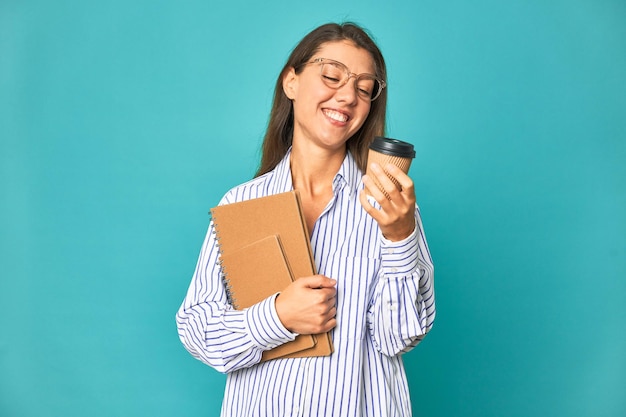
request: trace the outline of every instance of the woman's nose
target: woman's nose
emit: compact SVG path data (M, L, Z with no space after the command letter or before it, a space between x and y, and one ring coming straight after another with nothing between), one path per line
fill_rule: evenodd
M342 86L338 88L336 93L336 97L338 101L342 101L350 103L355 103L358 99L358 94L356 88L356 79L353 77L349 77L346 83Z

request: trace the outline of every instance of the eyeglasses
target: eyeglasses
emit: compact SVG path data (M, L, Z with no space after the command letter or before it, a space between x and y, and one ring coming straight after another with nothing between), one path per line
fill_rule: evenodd
M306 64L320 64L320 72L321 78L325 85L334 89L338 89L347 84L350 79L354 77L355 81L355 88L358 95L361 99L372 101L379 97L382 91L386 86L385 81L379 79L374 75L365 73L359 74L351 73L347 67L342 63L331 59L321 58L317 58L311 61Z

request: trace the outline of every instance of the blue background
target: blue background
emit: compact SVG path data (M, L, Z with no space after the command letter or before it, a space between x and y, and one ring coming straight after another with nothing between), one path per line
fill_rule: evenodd
M418 154L411 171L436 267L437 319L432 333L406 359L416 416L626 416L626 2L616 0L404 1L226 2L190 1L1 1L0 8L0 416L143 416L218 415L225 377L187 355L177 337L174 315L185 294L208 222L207 212L229 188L250 178L256 169L275 79L290 51L304 34L326 21L354 20L373 31L389 67L389 136L414 142Z

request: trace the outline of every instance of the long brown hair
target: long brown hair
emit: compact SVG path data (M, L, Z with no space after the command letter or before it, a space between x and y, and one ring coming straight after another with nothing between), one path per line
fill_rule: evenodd
M386 82L386 67L384 59L378 47L364 29L354 23L349 22L341 24L331 23L320 26L307 34L293 50L281 72L276 83L272 108L268 125L262 146L261 164L255 176L260 176L274 169L286 154L292 143L294 122L292 101L283 92L283 78L291 68L295 68L296 73L300 73L304 66L320 48L324 43L346 40L353 42L356 46L369 52L375 64L376 76ZM367 160L368 147L375 136L384 136L385 126L387 95L387 90L383 89L379 97L371 103L370 111L363 125L347 142L347 148L352 154L359 168L364 172Z

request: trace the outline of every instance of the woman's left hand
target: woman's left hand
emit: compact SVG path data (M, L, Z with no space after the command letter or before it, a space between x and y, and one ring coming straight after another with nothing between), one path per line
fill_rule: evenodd
M380 190L372 178L366 174L362 179L366 188L362 190L359 196L360 201L366 212L376 220L384 237L392 241L398 241L407 238L413 231L415 227L415 195L413 182L410 177L395 165L389 164L385 166L386 171L400 183L401 190L395 185L378 164L372 162L370 170L378 184L383 187L387 195ZM380 210L371 205L367 198L368 193L382 206Z

